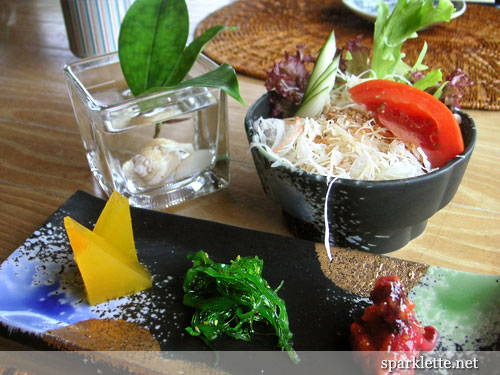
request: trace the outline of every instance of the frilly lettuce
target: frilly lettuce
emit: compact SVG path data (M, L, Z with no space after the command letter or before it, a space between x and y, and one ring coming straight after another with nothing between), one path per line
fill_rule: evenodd
M306 66L307 64L316 62L316 57L305 54L305 45L297 45L297 51L295 55L291 55L286 51L284 60L274 63L272 69L266 72L268 77L265 83L265 87L270 93L270 100L273 107L273 116L277 116L296 112L302 100L311 75Z
M371 67L377 78L384 78L395 75L405 75L411 68L402 60L406 55L400 50L407 39L418 37L417 32L423 28L438 22L449 22L454 11L454 7L450 0L440 0L436 8L432 0L399 0L391 14L389 8L386 4L379 0L378 16L375 23L374 36L374 46ZM422 67L418 65L412 69L421 69ZM424 52L417 61L422 61Z

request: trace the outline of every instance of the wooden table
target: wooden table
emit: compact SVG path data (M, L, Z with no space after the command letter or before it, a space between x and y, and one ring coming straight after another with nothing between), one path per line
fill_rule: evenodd
M70 52L59 0L2 0L0 7L0 263L6 258L69 197L79 188L104 198L103 193L90 172L61 69L63 65L78 59ZM467 111L474 117L478 130L478 141L467 171L458 192L450 204L430 219L425 233L399 251L393 252L389 256L472 272L500 274L500 154L500 112ZM227 190L164 210L170 213L215 221L289 236L279 208L263 193L248 147L243 125L246 109L230 98L229 105L231 172L231 185ZM241 94L248 106L265 92L263 82L240 75ZM26 348L5 338L0 338L0 349L16 350ZM190 10L202 15L203 1L190 0Z

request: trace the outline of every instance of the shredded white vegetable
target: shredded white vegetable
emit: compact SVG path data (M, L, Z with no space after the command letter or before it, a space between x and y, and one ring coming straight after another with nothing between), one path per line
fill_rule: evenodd
M328 186L327 193L325 198L324 211L324 222L325 228L324 241L324 245L326 249L329 260L332 261L332 257L330 243L330 232L329 228L328 211L328 204L330 192L333 185L337 178L333 178L328 182Z
M325 233L324 242L328 257L332 260L330 245L330 235L327 204L331 189L335 181L340 178L366 180L391 180L418 176L431 171L431 165L422 149L412 144L408 144L398 139L385 128L378 125L373 116L362 107L353 102L345 87L332 91L330 103L317 118L308 118L282 119L272 118L266 119L260 118L253 125L259 139L254 139L250 147L258 147L266 151L276 159L271 166L287 165L327 177L328 187L324 209ZM344 76L348 86L353 86L361 80L360 76Z
M254 128L260 138L252 143L251 147L262 147L278 160L272 165L288 164L303 170L329 177L365 180L391 180L418 176L430 171L431 167L423 150L411 144L406 144L392 135L387 129L378 125L372 116L347 98L336 95L334 105L327 106L318 118L301 118L283 120L274 118L268 119L261 118L254 123Z

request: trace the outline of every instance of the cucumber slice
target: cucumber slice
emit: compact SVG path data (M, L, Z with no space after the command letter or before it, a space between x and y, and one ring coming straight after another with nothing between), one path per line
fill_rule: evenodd
M336 73L339 63L339 57L338 57L333 61L332 61L328 67L326 69L318 78L315 83L311 88L311 89L309 93L304 96L308 96L310 95L320 87L325 85L327 79L328 79L332 78L330 77L332 73Z
M336 40L334 31L333 30L328 39L323 46L321 50L306 88L305 94L306 96L321 74L325 71L332 61L337 50L336 45Z
M340 57L339 55L326 69L318 78L316 83L312 87L310 92L304 96L301 104L295 116L304 117L314 117L320 114L325 106L328 102L330 93L335 83Z

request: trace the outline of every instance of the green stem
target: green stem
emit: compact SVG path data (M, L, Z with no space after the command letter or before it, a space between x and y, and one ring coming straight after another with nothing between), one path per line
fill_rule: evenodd
M159 123L156 123L155 128L155 132L153 137L154 139L158 138L160 132L163 124L161 122L157 122Z

